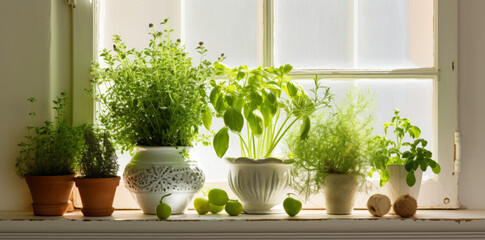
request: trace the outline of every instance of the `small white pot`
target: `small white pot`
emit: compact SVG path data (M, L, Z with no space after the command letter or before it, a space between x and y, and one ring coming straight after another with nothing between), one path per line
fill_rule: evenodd
M398 198L402 195L407 194L413 197L417 200L419 194L422 178L422 172L420 168L415 171L416 183L411 187L408 186L406 182L406 177L408 173L403 165L388 165L387 168L389 173L390 179L383 187L385 193L390 199L392 204Z
M255 160L247 158L227 158L230 166L228 180L230 188L238 198L243 206L244 211L251 214L262 214L273 213L270 209L277 205L282 203L286 195L290 190L289 184L290 182L290 174L289 170L291 166L280 159L272 158L261 159Z
M191 148L181 147L147 147L137 146L135 154L125 169L123 177L126 187L130 191L142 210L146 214L156 214L156 207L159 203L161 197L170 193L170 196L164 198L164 202L168 204L172 209L172 214L183 214L195 195L202 187L205 181L205 176L201 169L192 163L188 163L186 159L179 153L184 149L188 150Z
M348 215L352 213L353 208L355 200L357 189L359 184L358 177L354 175L342 174L331 174L325 177L323 188L324 193L326 202L326 208L327 214L332 215Z

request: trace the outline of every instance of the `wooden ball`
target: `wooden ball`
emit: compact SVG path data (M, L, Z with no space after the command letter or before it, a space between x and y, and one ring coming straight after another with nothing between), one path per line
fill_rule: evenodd
M370 197L367 203L367 208L372 215L378 217L380 217L386 214L390 211L391 207L391 203L390 199L386 195L378 194L374 194L374 195Z
M394 202L393 206L394 212L400 216L405 218L413 216L416 212L417 208L417 200L408 194L406 194L401 196Z

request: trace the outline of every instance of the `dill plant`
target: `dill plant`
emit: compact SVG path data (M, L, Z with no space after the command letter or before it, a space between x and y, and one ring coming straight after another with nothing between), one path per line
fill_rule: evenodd
M363 180L369 164L368 159L370 152L370 144L373 138L373 125L375 121L372 115L372 97L358 93L357 89L352 89L347 95L346 99L339 104L333 107L328 111L317 116L306 139L300 138L298 132L293 132L287 140L287 145L290 152L289 156L294 159L294 165L291 171L293 178L292 187L301 194L304 193L307 198L313 193L318 193L321 187L325 182L325 178L330 174L349 174L357 176Z
M55 122L45 121L43 126L35 126L35 115L34 108L35 98L28 99L31 104L31 112L29 113L32 122L30 126L27 126L28 133L25 140L18 144L20 147L20 153L15 166L17 174L21 177L28 176L49 176L74 174L77 168L80 157L82 153L84 140L83 139L83 126L74 126L67 121L65 108L68 103L68 98L66 93L62 91L61 97L57 97L53 102L56 113Z
M152 38L149 43L149 47L142 50L128 49L120 36L114 35L114 50L104 49L100 55L106 67L101 67L99 63L93 63L92 68L93 76L91 94L102 106L99 111L99 119L101 123L112 135L116 144L120 145L123 150L132 150L135 145L150 146L191 146L193 141L198 139L199 127L202 123L202 118L205 111L210 111L207 105L208 99L206 92L208 79L212 76L214 71L211 63L203 58L207 50L201 41L196 49L201 57L199 65L194 66L191 59L185 51L185 47L179 40L173 41L169 34L174 30L167 28L168 18L159 24L165 29L159 31L154 28L153 23L149 25Z
M86 178L108 178L117 176L118 167L116 151L111 142L109 133L94 128L93 125L87 125L84 130L84 151L79 166L79 171L82 176Z

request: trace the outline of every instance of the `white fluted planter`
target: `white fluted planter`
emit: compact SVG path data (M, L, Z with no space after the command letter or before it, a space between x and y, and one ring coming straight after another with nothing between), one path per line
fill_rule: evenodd
M191 148L183 147L147 147L137 146L135 154L125 169L123 176L126 188L130 191L142 210L146 214L155 214L156 207L159 203L161 197L171 192L171 196L164 198L164 202L171 206L172 210L172 214L183 214L195 195L202 187L205 181L205 176L202 170L193 163L189 163L180 152L185 148L187 152Z
M242 204L245 212L252 214L263 214L272 213L271 208L282 203L288 192L290 192L290 174L289 170L291 165L279 159L274 158L270 158L255 160L247 158L227 158L230 166L228 179L229 185L232 190Z
M422 172L420 168L415 171L416 183L411 187L408 186L406 182L406 177L408 173L403 165L388 165L387 168L389 173L390 179L383 187L385 193L390 199L392 204L398 198L402 195L407 194L413 197L417 200L419 195L420 188L422 179Z

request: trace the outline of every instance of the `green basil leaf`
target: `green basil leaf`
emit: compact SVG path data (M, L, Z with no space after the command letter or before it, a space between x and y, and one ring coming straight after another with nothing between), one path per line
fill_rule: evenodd
M210 130L211 125L212 121L212 114L209 108L207 107L204 112L202 118L203 116L203 124L207 130Z
M221 158L224 156L228 148L229 144L229 136L227 127L222 127L214 137L213 142L214 149L218 157Z
M232 107L230 107L224 114L224 122L227 127L234 132L238 133L241 132L242 128L243 128L244 120L243 116L240 111L239 111Z
M406 182L409 187L412 187L416 182L416 178L414 174L414 171L410 171L410 173L409 171L406 177Z

